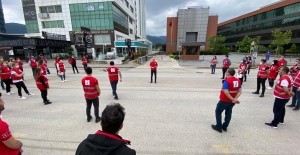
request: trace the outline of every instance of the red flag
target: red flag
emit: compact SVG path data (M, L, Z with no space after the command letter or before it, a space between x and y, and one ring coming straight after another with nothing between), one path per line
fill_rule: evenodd
M172 19L169 24L170 27L172 27Z

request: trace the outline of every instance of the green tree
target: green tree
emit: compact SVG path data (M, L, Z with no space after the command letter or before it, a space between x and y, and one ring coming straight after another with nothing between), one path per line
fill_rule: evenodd
M282 47L283 46L287 44L289 44L290 40L291 40L292 32L291 30L287 30L286 32L281 32L280 29L276 29L273 31L272 32L273 39L271 44L276 46L277 47L276 50L276 54L277 56L278 52Z
M218 35L216 36L212 36L208 38L208 45L213 52L214 50L214 54L215 56L216 52L225 52L226 48L225 47L225 43L226 37L224 36Z
M291 49L290 47L291 52L296 52L297 50L296 44L294 43L291 47Z
M251 47L251 43L254 42L257 44L259 43L260 39L260 37L258 37L252 38L246 35L243 39L242 41L236 43L236 46L238 46L240 51L238 52L242 51L243 52L250 52Z

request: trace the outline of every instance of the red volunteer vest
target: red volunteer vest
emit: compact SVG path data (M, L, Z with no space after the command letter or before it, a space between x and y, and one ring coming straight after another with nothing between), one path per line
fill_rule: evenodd
M19 69L23 69L23 65L22 61L18 61L20 62L16 61L15 64L18 65L19 65Z
M235 98L241 85L241 81L238 79L234 77L228 77L230 78L226 78L225 80L228 84L228 91L230 95L234 98ZM222 90L220 92L220 100L224 102L230 102L230 103L232 102L225 94L223 90L223 87Z
M46 75L46 67L43 63L39 68L41 68L42 71L43 69L43 75Z
M153 62L153 60L150 64L152 72L153 71L157 70L157 66L158 66L157 62Z
M267 70L266 70L268 66L267 64L262 64L264 65L260 65L259 68L258 75L257 76L263 79L267 78Z
M295 78L297 75L298 66L297 65L293 65L290 70L291 70L290 74L289 75L293 78L291 79L295 79Z
M64 63L62 62L58 62L59 68L60 73L61 72L65 72Z
M1 78L2 80L9 79L10 79L11 75L11 71L9 70L8 66L2 66L1 69L2 67Z
M284 65L287 61L288 60L283 59L285 60L281 59L279 61L278 59L278 64L280 67Z
M30 61L31 67L32 68L37 68L37 65L36 60L31 59Z
M12 68L11 71L13 71L17 73L18 74L22 74L22 71L18 68ZM18 80L22 80L22 77L17 77L14 75L11 76L13 81L16 80L17 81Z
M288 83L288 88L290 92L292 84L290 77L287 75L284 76L281 76L279 80L277 82L275 86L274 92L274 96L276 96L283 99L289 99L290 97L290 95L285 93L282 86L280 86L281 82L281 81L286 80L287 80L289 84Z
M86 58L82 58L82 64L85 65L87 64L87 59Z
M107 70L108 72L109 80L112 81L118 81L118 77L119 69L115 66L110 66L110 68L109 66Z
M252 65L252 60L247 60L247 63L250 68Z
M95 78L91 76L87 76L83 78L81 82L82 82L82 85L84 90L84 94L85 98L92 99L96 98L100 95L97 90L95 86L98 85L98 80Z
M73 64L73 59L71 58L68 60L69 64Z
M224 59L223 62L223 67L228 68L230 68L228 67L230 66L229 59Z
M36 79L36 85L39 90L46 90L48 87L49 88L48 78L46 78L43 74L39 74ZM47 87L47 88L45 88L43 84L41 83L40 78L41 77L43 77L45 83Z
M212 59L211 61L211 65L216 65L217 61L217 59Z
M275 80L278 74L279 66L277 65L271 65L269 68L269 72L270 70L268 77L268 78L273 79Z
M56 58L54 62L55 67L58 67L56 66L59 62Z
M242 63L239 65L239 69L237 70L239 70L239 74L240 74L244 75L246 71L247 67L247 64L246 63Z
M294 79L293 78L294 82L293 80L293 86L299 88L300 86L300 71L299 69L296 73L296 75Z

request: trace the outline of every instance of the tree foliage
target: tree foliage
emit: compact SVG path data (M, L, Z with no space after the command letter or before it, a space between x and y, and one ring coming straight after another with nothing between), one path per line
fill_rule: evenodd
M224 52L225 50L229 50L225 47L225 43L226 37L221 35L216 35L218 36L212 36L208 38L208 45L210 48L210 50L214 51L214 55L215 54L218 52Z
M292 32L291 30L287 30L286 32L281 32L281 30L279 29L274 29L276 30L272 31L272 35L273 39L271 44L276 46L277 47L276 50L276 54L277 54L279 49L281 49L281 47L287 44L289 44L290 40L291 40Z
M243 39L242 41L236 43L236 46L238 46L241 52L249 52L251 48L251 44L253 41L257 44L259 43L260 39L260 37L258 37L252 38L246 35Z

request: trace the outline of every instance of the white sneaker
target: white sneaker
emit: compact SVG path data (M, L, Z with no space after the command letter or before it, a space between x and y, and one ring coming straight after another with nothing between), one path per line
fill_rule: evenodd
M29 93L28 96L35 96L35 94Z
M16 92L11 92L9 93L14 94Z
M272 90L270 89L274 89L271 87L267 87L267 89Z
M8 91L7 95L11 95L10 91L9 93Z
M63 81L62 81L60 82L65 82Z
M63 81L68 81L66 80L65 80Z
M23 96L21 97L20 98L20 99L25 100L27 98Z

